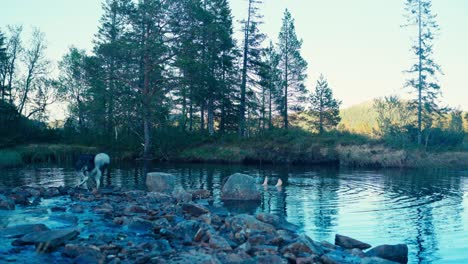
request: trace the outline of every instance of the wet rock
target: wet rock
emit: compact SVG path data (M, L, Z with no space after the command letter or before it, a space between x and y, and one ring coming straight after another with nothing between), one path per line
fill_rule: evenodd
M209 244L211 248L219 250L228 251L232 250L231 246L229 244L223 237L216 235L212 235L209 240Z
M146 195L146 192L145 192L141 190L131 190L133 191L128 191L124 193L125 196L129 198L135 199Z
M195 200L203 199L207 199L211 197L211 192L207 190L203 189L199 189L201 190L196 190L192 192L192 199Z
M230 176L222 188L221 193L221 200L254 200L259 201L261 198L261 191L257 190L254 178L245 174L237 173Z
M145 199L149 202L152 203L159 203L168 202L172 201L172 197L169 195L164 193L156 192L148 192L146 195Z
M42 198L40 197L35 197L32 202L31 205L35 206L40 205Z
M275 226L279 225L281 221L280 217L272 214L266 213L258 213L256 216L257 219L265 223L271 224L271 225Z
M205 207L204 206L192 203L187 203L182 205L182 210L187 213L191 215L196 217L209 213L209 210Z
M184 242L191 242L200 228L200 224L196 221L192 220L187 220L189 221L183 221L177 224L174 228L174 232L178 237L182 238Z
M135 232L142 233L149 233L153 231L153 227L154 227L152 222L141 218L135 217L134 218L133 217L128 225L128 229Z
M30 215L36 216L40 216L49 214L49 211L45 208L34 208L36 209L31 209L24 211Z
M21 237L27 234L35 232L45 231L49 230L49 228L43 224L26 224L24 225L20 225L12 226L1 229L0 230L0 237L11 238L16 238Z
M192 201L192 195L184 190L185 189L180 188L176 188L172 193L172 197L178 202L183 202L187 203L191 201Z
M399 244L395 245L381 245L373 248L366 252L366 256L371 257L377 257L396 262L401 263L407 263L408 261L408 249L407 245L403 244Z
M336 250L327 253L321 256L321 261L326 264L360 264L361 260L362 259L358 257L341 250Z
M266 245L258 245L252 247L252 251L255 251L255 254L258 255L273 254L277 254L278 252L278 247L274 246Z
M99 214L103 214L107 216L112 216L114 213L114 209L112 205L108 203L105 203L99 206L94 208L93 211L95 213Z
M159 230L164 229L162 228L168 229L172 228L171 224L169 222L166 218L162 218L153 222L153 229L155 232L159 232Z
M270 254L268 255L260 256L256 258L256 262L260 264L286 264L289 262L285 259L284 259L277 255Z
M20 205L26 206L30 205L30 202L28 198L30 194L23 191L20 192L14 193L9 196L10 200L11 198L15 204Z
M253 264L257 263L254 259L244 252L233 253L229 253L221 252L223 253L219 253L216 255L220 262L224 264Z
M195 264L221 264L221 262L216 258L218 257L200 252L192 251L190 252L184 252L175 256L174 256L169 260L166 262L169 264L184 264L188 263Z
M169 242L165 239L159 239L153 242L153 253L155 253L163 255L167 255L173 253L174 251Z
M81 256L87 255L89 256L93 256L94 258L99 260L103 258L103 255L98 247L91 245L84 245L70 244L66 244L62 252L63 255L68 257L71 258L75 258Z
M50 187L50 188L43 189L45 190L41 193L43 197L48 198L55 197L60 195L60 192L58 188L54 187Z
M136 213L138 214L147 213L147 209L144 208L140 206L134 205L129 205L129 206L125 208L124 212L127 214L132 214Z
M64 212L68 209L66 207L56 206L55 206L51 208L51 211L54 212Z
M376 257L366 257L361 259L361 264L396 264L399 262L395 262L388 260Z
M237 231L242 230L246 228L250 228L249 229L261 231L269 233L276 233L276 230L272 225L264 223L256 219L254 216L245 214L241 214L233 217L229 219L226 219L226 221L233 230Z
M10 198L3 195L0 195L0 210L15 210L15 205L14 201Z
M303 253L315 254L320 256L324 254L324 251L320 245L305 235L302 234L292 243L282 248L281 252L284 254L289 252L296 256L297 256Z
M295 259L296 264L313 264L320 263L320 259L319 257L315 255L311 255L311 256L304 257L300 257Z
M146 179L146 184L148 191L154 192L171 193L174 191L174 188L176 184L176 179L174 175L166 173L156 172L152 172L147 174Z
M76 225L78 222L78 217L77 217L72 214L58 214L56 215L52 215L48 218L51 220L66 224L72 225Z
M346 251L352 255L362 258L364 258L366 256L364 252L361 250L357 248L353 248L355 249L347 250Z
M70 207L70 211L73 213L79 214L84 213L84 208L83 206L78 204L75 204Z
M251 244L248 242L246 242L242 244L237 248L239 249L246 252L249 252L252 248Z
M346 249L350 249L357 248L363 250L370 248L371 248L371 245L349 237L337 234L335 236L335 245L337 245Z
M16 240L11 243L15 246L34 244L38 252L45 252L52 251L59 246L63 245L67 241L72 239L76 237L79 233L76 229L61 229L59 230L53 230L36 232L28 234Z

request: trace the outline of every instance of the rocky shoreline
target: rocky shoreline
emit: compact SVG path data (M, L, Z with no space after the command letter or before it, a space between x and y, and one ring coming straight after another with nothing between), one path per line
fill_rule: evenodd
M19 187L12 189L0 189L0 212L20 213L33 219L25 224L17 224L17 221L0 224L0 262L18 262L33 257L27 262L34 263L34 258L48 258L56 263L241 263L384 263L408 263L408 249L406 245L383 245L372 248L369 244L337 234L334 243L315 241L305 235L298 232L296 226L273 214L259 213L255 215L229 212L226 208L213 205L211 193L207 190L190 190L176 189L171 183L171 175L161 175L156 173L154 177L146 178L149 191L135 190L128 190L118 187L108 187L92 192L82 189L66 187L51 188L29 187ZM235 195L242 197L243 186L248 186L249 197L258 198L245 176L234 174L228 180L223 189L224 196ZM228 185L236 191L228 190ZM248 198L240 203L247 203Z

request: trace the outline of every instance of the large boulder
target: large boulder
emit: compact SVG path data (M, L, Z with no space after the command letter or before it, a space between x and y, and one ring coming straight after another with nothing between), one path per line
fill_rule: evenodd
M158 172L152 172L147 174L146 180L146 184L148 191L154 192L171 193L174 191L176 180L175 176L171 174Z
M221 200L254 200L256 201L261 200L261 193L256 187L256 183L254 178L245 174L237 173L230 176L222 188L221 195Z
M59 230L53 230L30 233L12 242L13 245L18 246L34 244L38 252L48 252L53 250L62 245L67 241L76 237L80 233L74 229L61 229Z
M373 248L366 252L366 256L371 257L377 257L381 258L400 263L407 263L408 261L408 249L407 245L403 244L399 244L395 245L381 245Z
M337 234L335 236L335 245L337 245L346 249L352 249L357 248L363 250L370 248L371 248L371 245L349 237Z

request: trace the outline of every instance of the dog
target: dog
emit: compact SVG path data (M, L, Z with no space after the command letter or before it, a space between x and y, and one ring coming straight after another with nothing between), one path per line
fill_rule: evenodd
M83 154L79 156L77 161L75 164L75 169L77 176L79 176L81 180L77 187L81 186L88 182L89 177L93 178L96 183L96 188L99 189L100 185L100 181L102 174L106 172L110 163L110 157L105 153L100 153L96 155ZM88 184L86 187L88 188Z

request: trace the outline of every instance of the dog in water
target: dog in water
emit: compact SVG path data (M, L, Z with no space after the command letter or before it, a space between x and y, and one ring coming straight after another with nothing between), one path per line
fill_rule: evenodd
M80 155L75 165L75 169L77 174L81 180L77 187L84 185L86 182L88 188L87 182L89 178L94 179L96 184L96 188L99 189L100 185L100 181L103 173L105 173L110 163L110 157L104 153L100 153L96 155L92 155L86 154Z

